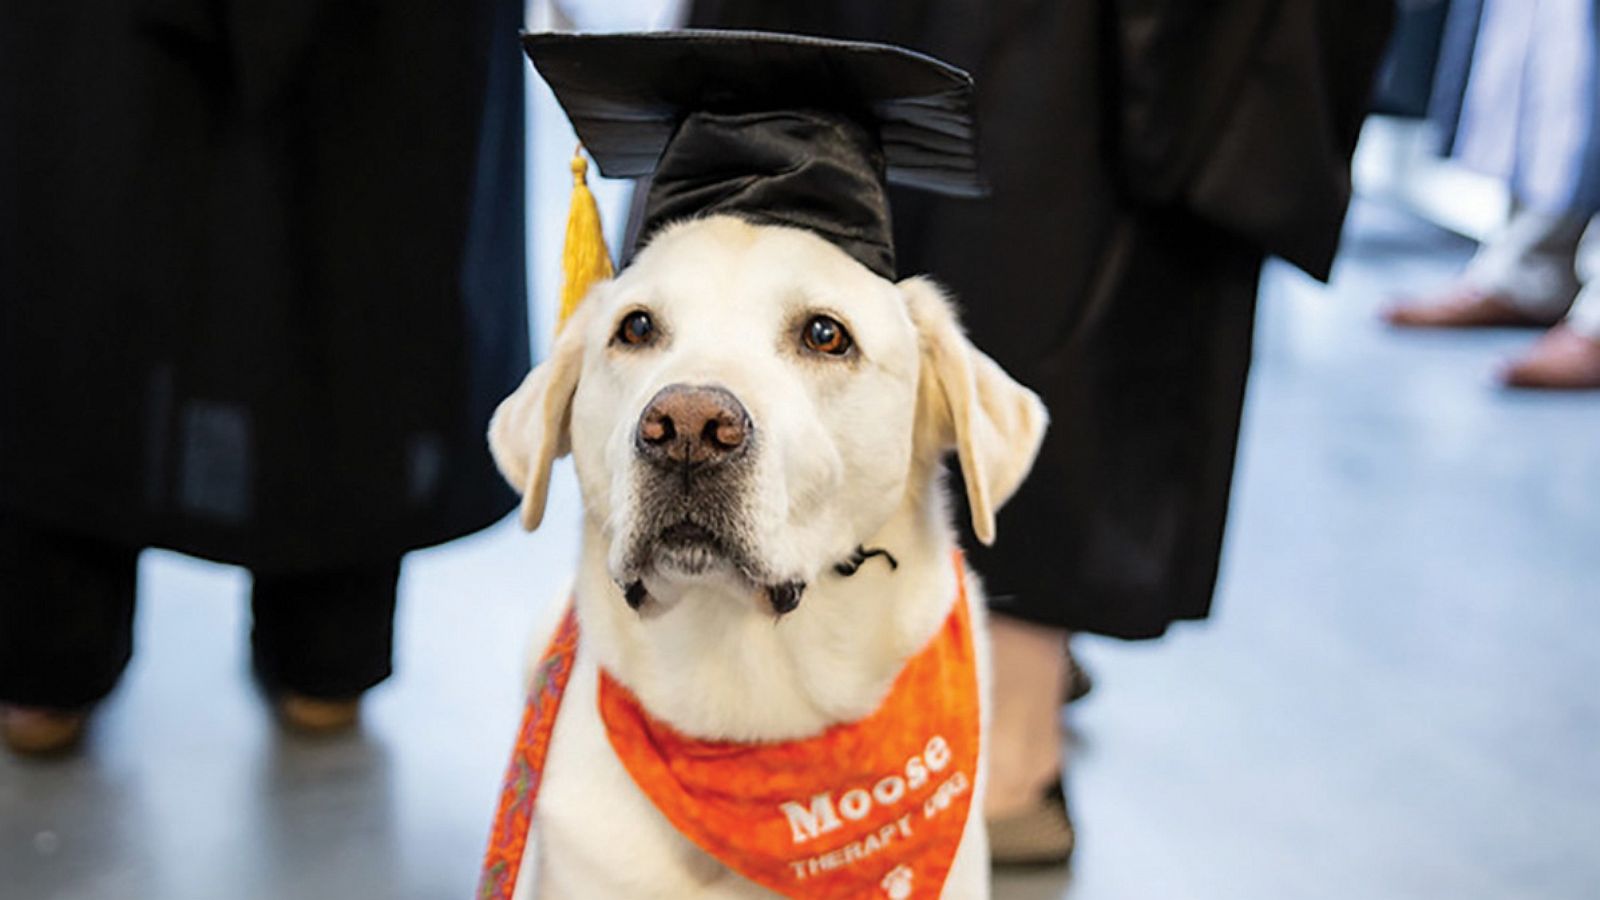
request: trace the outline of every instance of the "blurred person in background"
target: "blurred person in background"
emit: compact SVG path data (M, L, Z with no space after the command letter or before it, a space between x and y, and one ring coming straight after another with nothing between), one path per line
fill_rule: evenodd
M977 81L981 161L993 193L982 201L895 194L895 238L902 275L930 273L953 290L975 343L1047 400L1053 422L1032 476L1001 514L996 547L963 541L992 601L995 678L990 784L985 812L996 862L1065 863L1075 843L1061 783L1060 707L1069 689L1068 634L1079 631L1130 639L1158 638L1172 623L1207 616L1217 571L1251 342L1258 277L1264 255L1279 255L1320 279L1328 275L1349 196L1348 164L1392 11L1387 0L1060 0L930 0L879 4L834 0L695 0L689 26L753 28L885 41L925 51L968 69Z
M131 657L138 552L154 545L249 568L253 574L251 649L256 676L286 724L323 731L353 724L361 695L390 674L396 585L402 553L477 530L503 516L514 500L491 465L482 437L493 405L514 387L529 364L524 306L520 5L506 0L431 0L377 5L298 0L267 4L201 0L85 0L66 4L0 1L0 538L0 731L16 751L50 752L73 745L92 707L112 690Z
M1486 240L1455 282L1436 296L1402 302L1386 310L1385 316L1394 326L1422 328L1535 327L1549 329L1529 351L1504 369L1500 377L1512 387L1600 389L1600 228L1590 228L1600 210L1600 58L1597 54L1599 20L1593 0L1457 0L1448 13L1443 52L1461 62L1440 64L1433 115L1442 123L1449 155L1468 167L1500 178L1508 185L1514 207L1508 223Z

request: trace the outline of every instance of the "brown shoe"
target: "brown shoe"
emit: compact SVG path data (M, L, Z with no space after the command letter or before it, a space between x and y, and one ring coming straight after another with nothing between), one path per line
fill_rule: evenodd
M1468 289L1459 289L1434 298L1392 305L1381 314L1389 324L1399 327L1421 328L1549 327L1554 321L1528 313L1507 298Z
M349 730L358 723L361 705L360 698L341 700L320 699L292 693L284 693L274 699L274 707L282 723L291 730L311 735L333 734Z
M1527 354L1511 363L1502 373L1502 379L1507 386L1522 388L1566 390L1585 390L1600 389L1600 342L1577 333L1564 325L1557 325L1544 334Z
M14 753L29 756L53 756L68 753L79 745L86 730L88 715L87 711L69 711L13 706L0 707L0 737Z
M1075 831L1069 814L1061 778L1058 774L1035 803L1027 809L986 822L992 864L998 866L1064 866L1070 862L1075 846Z

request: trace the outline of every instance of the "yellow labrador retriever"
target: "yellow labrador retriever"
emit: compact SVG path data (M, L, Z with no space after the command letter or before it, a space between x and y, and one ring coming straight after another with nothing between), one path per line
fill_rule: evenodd
M900 672L965 597L977 628L978 684L986 691L988 672L979 585L959 592L941 460L953 448L959 458L976 535L992 541L995 512L1025 478L1043 435L1047 416L1039 399L968 342L941 290L922 278L886 281L811 232L714 216L668 226L618 276L595 287L558 337L550 355L498 409L489 431L493 454L504 475L522 493L521 522L532 530L543 517L552 462L571 451L584 503L582 554L573 592L582 638L551 741L530 850L516 885L518 898L751 898L777 895L719 862L672 826L630 776L614 751L597 708L601 669L630 692L649 715L682 734L711 740L775 742L802 738L873 714ZM970 809L942 895L953 898L988 897L981 757ZM907 896L904 885L887 881L884 896ZM813 808L790 811L792 823L805 824Z

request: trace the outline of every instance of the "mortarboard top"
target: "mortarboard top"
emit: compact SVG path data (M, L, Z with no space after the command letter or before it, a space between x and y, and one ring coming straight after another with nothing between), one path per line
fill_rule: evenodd
M525 34L525 51L554 92L602 173L612 177L654 176L644 209L643 238L671 220L725 212L761 223L805 228L832 242L880 275L895 277L886 182L964 197L985 193L977 168L971 80L966 72L919 53L885 45L756 32L690 31L628 34Z

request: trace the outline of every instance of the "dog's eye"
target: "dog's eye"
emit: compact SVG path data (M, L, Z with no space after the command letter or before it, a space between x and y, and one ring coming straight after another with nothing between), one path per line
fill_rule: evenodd
M642 310L636 310L624 317L615 336L615 340L621 343L632 346L642 346L648 344L654 340L656 333L653 321L649 314Z
M806 348L815 352L833 355L843 355L851 349L852 343L850 336L842 324L830 317L819 315L811 317L805 324L802 331L802 339Z

